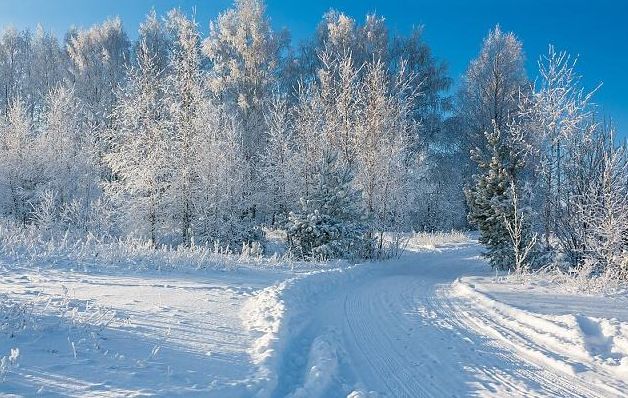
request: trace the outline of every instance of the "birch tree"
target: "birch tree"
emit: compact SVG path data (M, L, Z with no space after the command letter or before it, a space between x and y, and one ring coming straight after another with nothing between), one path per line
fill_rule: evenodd
M485 133L493 131L493 122L498 130L505 130L506 126L519 111L520 97L527 87L527 80L524 67L524 56L521 43L514 34L502 32L500 27L496 26L484 40L482 48L478 57L472 60L464 76L458 98L458 113L463 121L463 134L466 141L465 145L467 153L471 150L477 148L481 149L486 146ZM474 172L475 167L470 164L466 173L467 181Z
M107 192L113 200L120 207L122 214L121 220L126 232L135 232L148 237L153 245L157 244L161 239L165 230L171 227L167 210L167 200L174 175L172 168L174 154L169 151L171 145L170 122L163 81L165 77L159 63L160 59L158 50L150 47L149 40L141 41L137 54L137 66L129 68L127 83L118 93L117 104L113 112L112 139L112 151L106 155L105 160L115 177L107 186Z
M280 64L280 53L286 42L285 38L273 32L269 20L265 14L265 4L260 0L237 0L233 8L226 11L210 24L210 32L208 37L203 43L203 52L212 65L208 77L208 86L220 104L225 105L227 111L236 115L242 138L242 151L245 161L243 165L247 172L245 182L245 195L250 196L252 217L257 218L256 212L261 198L257 196L264 184L259 174L260 166L260 156L265 150L267 130L264 117L264 111L270 104L273 89L277 86L277 74Z
M194 204L196 198L198 177L195 167L198 157L199 149L199 138L202 134L201 113L206 97L204 85L204 78L201 67L200 38L195 21L187 18L178 11L171 11L168 16L168 26L174 38L172 59L170 67L171 71L167 79L168 88L167 99L172 117L172 145L169 149L174 156L173 161L173 173L171 203L182 241L185 245L191 245L193 232Z
M37 156L42 158L46 192L40 192L44 197L48 196L54 199L51 203L44 203L45 207L35 209L41 213L45 213L46 218L68 228L85 232L90 218L93 204L100 196L98 159L95 144L95 138L88 126L84 125L82 105L76 97L73 89L59 85L48 93L45 104L42 127L41 131L34 143L37 149Z

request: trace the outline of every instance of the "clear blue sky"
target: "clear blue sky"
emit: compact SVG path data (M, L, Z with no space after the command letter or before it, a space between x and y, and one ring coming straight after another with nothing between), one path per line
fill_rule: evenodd
M268 12L275 28L288 27L297 41L312 33L323 13L331 7L343 11L361 21L366 13L374 11L388 20L389 27L394 31L405 33L414 25L425 24L425 36L435 55L446 60L450 67L450 75L457 79L479 50L483 36L498 22L504 30L514 31L524 43L530 77L536 77L536 61L539 55L545 53L549 43L580 56L580 70L586 85L591 88L603 81L603 85L596 97L596 101L613 119L624 137L628 136L628 1L620 0L517 0L311 0L267 0ZM232 4L231 0L23 0L0 0L0 25L13 24L19 28L34 27L38 22L61 36L70 25L88 26L111 16L121 16L129 35L133 37L140 22L148 10L153 7L160 13L176 6L189 13L196 8L196 16L202 30L207 31L208 21Z

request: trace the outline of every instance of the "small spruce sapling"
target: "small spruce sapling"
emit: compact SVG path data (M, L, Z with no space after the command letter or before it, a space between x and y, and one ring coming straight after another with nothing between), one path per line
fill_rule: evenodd
M361 206L361 193L351 187L353 176L350 169L337 161L337 154L327 151L317 169L316 174L317 183L310 194L301 199L301 211L297 213L290 212L287 223L288 239L291 250L300 257L322 259L368 257L372 253L373 240L367 237L367 230L364 210Z

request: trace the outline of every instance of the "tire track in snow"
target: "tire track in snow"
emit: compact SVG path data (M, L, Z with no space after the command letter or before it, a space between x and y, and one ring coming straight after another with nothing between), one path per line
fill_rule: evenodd
M374 391L380 396L405 397L458 396L478 395L482 396L593 397L608 396L609 390L590 383L524 355L514 346L492 335L485 336L477 324L492 322L495 329L514 340L513 344L524 344L514 330L510 330L466 303L453 299L446 294L454 280L479 263L475 260L480 248L471 246L434 253L411 254L396 263L367 266L371 271L368 277L355 279L331 291L312 305L305 329L294 340L284 354L284 370L290 368L290 372L278 375L280 387L273 396L283 396L290 391L298 391L306 381L311 361L295 360L307 356L311 346L318 336L332 329L338 333L338 368L332 382L313 397L347 396L353 390Z

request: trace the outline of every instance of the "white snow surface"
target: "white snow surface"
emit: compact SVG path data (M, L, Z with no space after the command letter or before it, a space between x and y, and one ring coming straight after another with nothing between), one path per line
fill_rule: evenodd
M0 264L0 396L108 396L296 397L441 397L448 396L543 397L626 397L628 389L628 297L624 294L609 296L568 293L553 285L515 283L508 279L495 279L479 255L481 249L475 242L459 243L428 249L415 248L396 260L305 272L280 268L242 268L230 271L168 272L91 268L80 271L57 267L44 268Z

